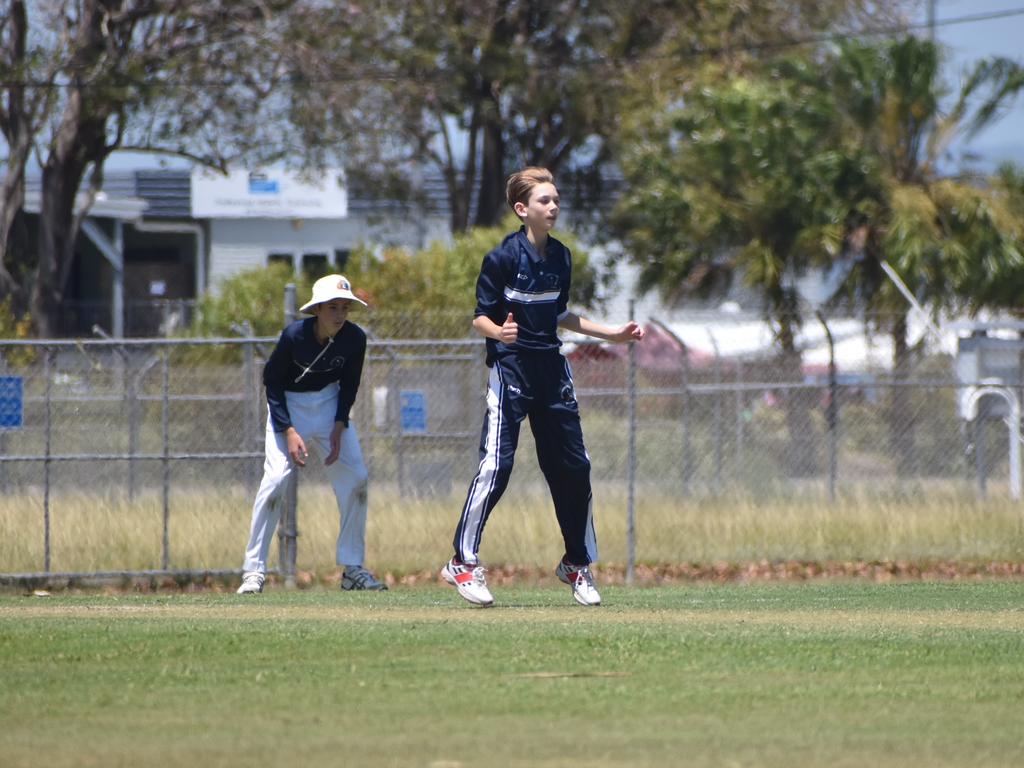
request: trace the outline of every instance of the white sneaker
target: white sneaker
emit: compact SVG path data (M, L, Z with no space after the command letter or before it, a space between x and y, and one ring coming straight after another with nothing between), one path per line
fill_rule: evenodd
M451 559L442 569L440 575L449 584L456 587L460 596L469 602L477 605L488 606L493 605L493 597L486 584L485 570L482 566L476 565L457 564Z
M379 591L388 589L387 585L376 578L372 573L362 566L347 566L344 571L341 583L341 589L346 591L353 590L366 590Z
M240 586L237 590L237 594L245 595L250 594L257 594L262 592L265 580L265 574L258 572L244 572L242 582Z
M595 586L593 576L588 566L576 566L568 564L562 560L556 570L557 577L563 582L572 586L573 596L578 603L585 606L599 606L602 600Z

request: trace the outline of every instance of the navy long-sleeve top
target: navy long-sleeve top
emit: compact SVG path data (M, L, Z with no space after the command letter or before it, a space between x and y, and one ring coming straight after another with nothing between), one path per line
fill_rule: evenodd
M291 424L285 396L286 391L298 392L319 391L335 381L340 385L335 420L349 426L349 413L359 387L366 349L366 334L360 327L348 320L326 346L317 341L315 330L316 317L310 317L290 323L283 331L264 368L263 377L270 414L275 432L284 432Z
M561 343L557 335L558 322L568 314L568 301L571 279L571 253L560 241L548 236L543 255L538 253L527 237L524 228L505 237L500 245L484 257L476 288L477 304L474 316L484 315L500 326L511 312L518 325L518 340L511 346L487 337L487 365L492 365L494 360L511 352L537 352L557 349Z

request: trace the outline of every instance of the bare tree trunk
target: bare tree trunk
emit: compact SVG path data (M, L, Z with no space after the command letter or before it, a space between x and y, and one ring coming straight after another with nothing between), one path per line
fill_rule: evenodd
M452 233L464 232L468 228L469 216L469 193L465 184L458 181L457 172L451 171L452 178L448 184L450 207L450 218L449 225Z
M37 335L41 337L52 337L57 333L60 310L72 261L77 233L75 203L78 191L89 164L94 161L102 163L107 151L105 139L106 117L84 115L81 92L73 92L70 97L42 173L41 207L39 226L39 247L37 272L30 298L30 310Z
M39 227L39 247L37 272L30 296L30 310L37 336L48 339L57 335L59 328L59 315L64 296L64 287L61 283L60 278L64 263L74 259L74 245L77 233L71 231L74 217L74 202L78 184L76 180L65 174L63 166L51 167L44 168L42 182L43 186Z
M22 292L21 285L9 269L8 264L14 264L13 253L15 249L14 236L14 228L20 211L24 204L24 163L19 166L13 159L0 189L0 299L12 295L15 299L15 304L19 304L18 294ZM14 307L16 315L21 307Z
M505 202L504 190L505 174L504 160L505 152L505 145L503 129L497 111L497 104L489 104L485 111L486 115L483 128L483 146L477 209L475 220L476 226L495 226L500 224L504 210Z
M464 173L459 173L456 153L444 124L444 115L439 117L445 149L443 157L439 163L445 180L449 204L450 218L449 224L451 233L463 232L469 227L469 216L473 185L476 172L476 147L480 130L479 109L474 107L468 130L468 155Z
M32 146L30 115L26 102L26 87L13 81L6 89L5 99L0 104L0 128L7 146L6 170L0 190L0 300L9 296L14 299L11 308L18 317L25 309L24 289L10 267L16 262L12 257L15 248L14 227L24 204L25 192L25 169ZM19 0L14 0L1 9L8 17L6 22L9 30L6 34L1 66L16 72L26 61L28 23L25 4Z

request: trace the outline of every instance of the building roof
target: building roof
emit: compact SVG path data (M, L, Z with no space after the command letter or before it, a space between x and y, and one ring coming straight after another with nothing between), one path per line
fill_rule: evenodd
M93 202L89 210L91 215L96 217L129 221L136 220L147 212L148 204L145 200L134 196L115 193L104 187ZM23 208L25 212L35 214L41 213L41 194L38 188L28 188L25 193ZM80 211L85 202L86 194L81 192L76 196L75 211Z
M191 172L184 170L141 170L124 173L128 177L134 179L134 188L135 194L150 203L145 216L155 218L189 218L191 214Z
M192 217L191 184L191 170L186 168L176 169L146 169L108 172L104 174L103 192L110 198L138 198L146 202L145 217L151 219L186 219ZM354 181L348 187L348 209L350 214L365 215L396 213L407 213L412 209L420 209L434 216L448 216L450 212L444 180L438 173L423 174L418 184L421 202L415 200L407 201L378 196L371 190ZM41 188L40 175L32 175L26 178L27 193L38 193Z

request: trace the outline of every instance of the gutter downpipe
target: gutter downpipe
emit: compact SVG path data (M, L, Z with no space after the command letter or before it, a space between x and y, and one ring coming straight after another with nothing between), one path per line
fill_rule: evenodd
M112 240L92 218L85 217L81 224L81 230L93 243L110 264L113 270L111 321L112 322L111 335L119 339L124 337L124 271L123 248L123 220L116 218L113 221L114 232Z

